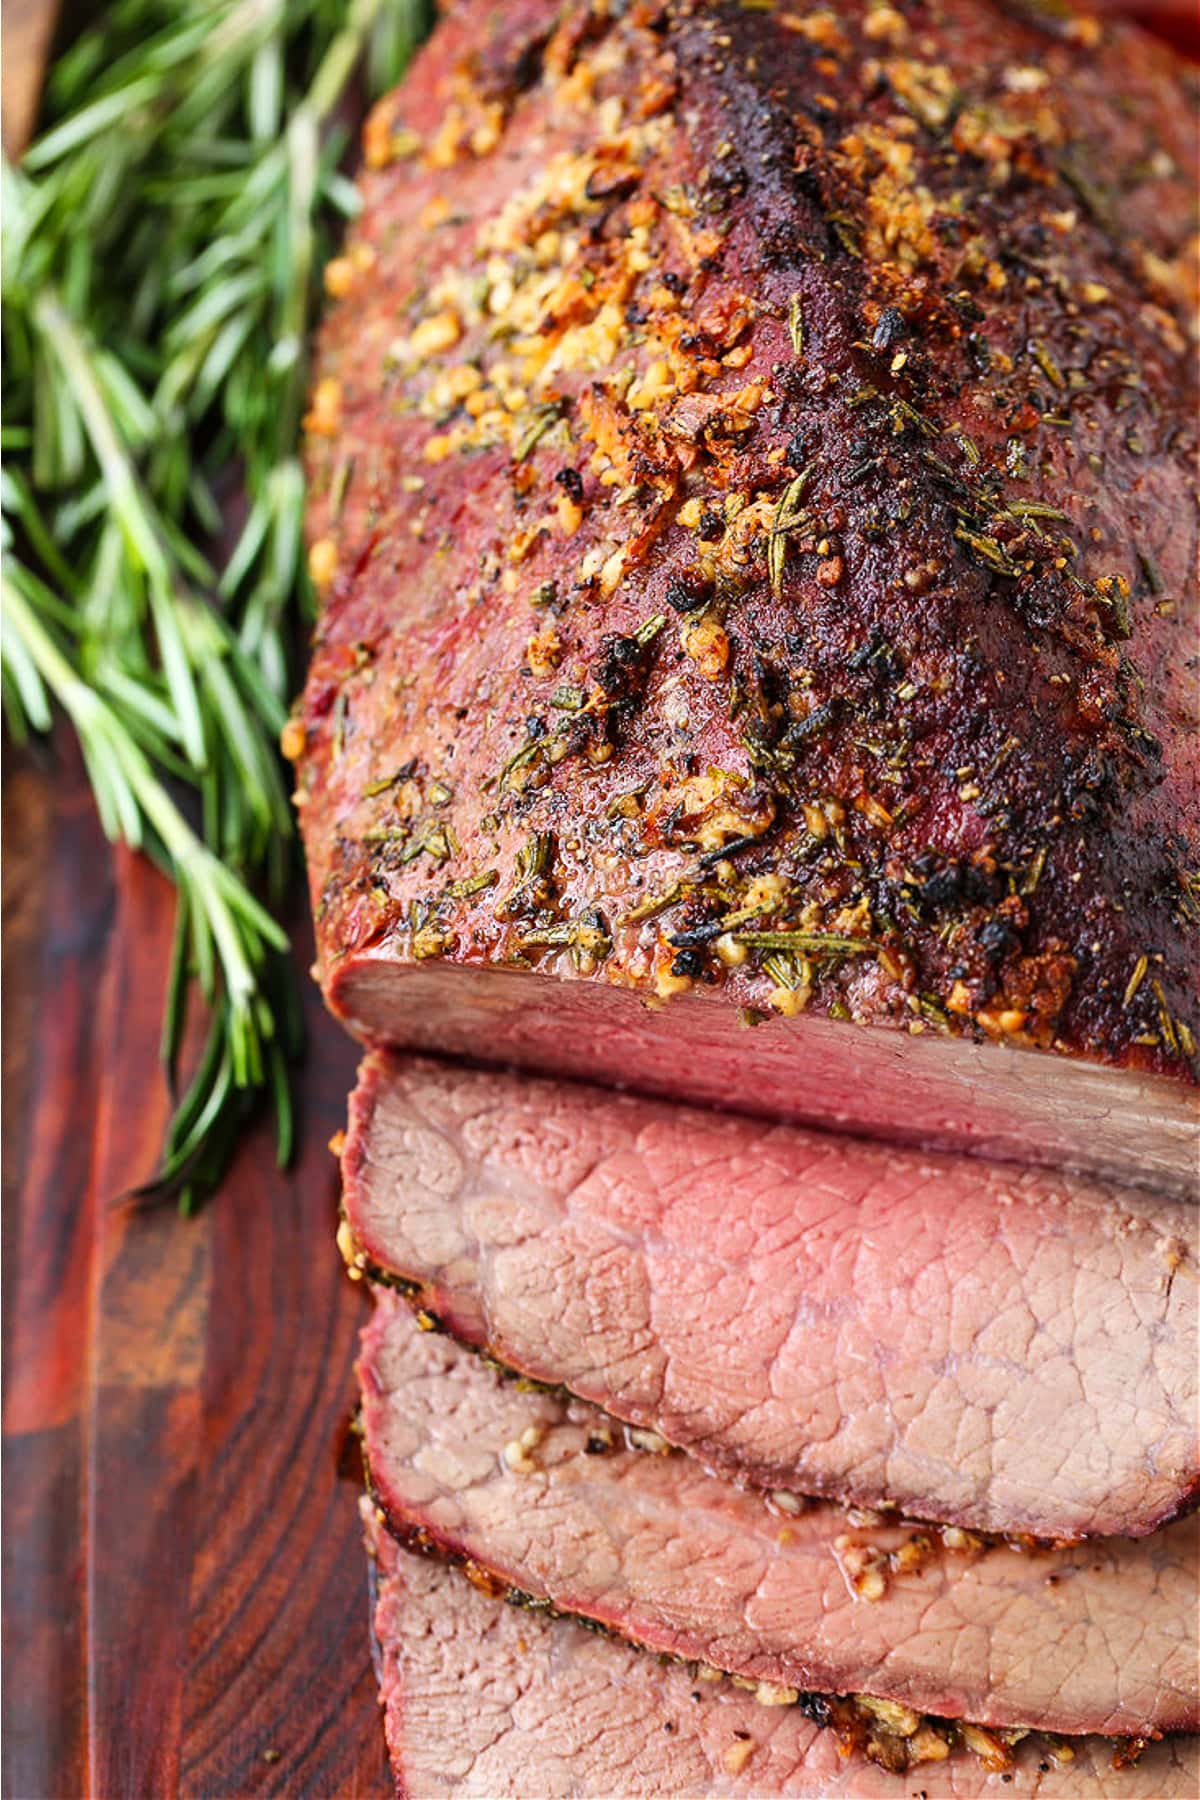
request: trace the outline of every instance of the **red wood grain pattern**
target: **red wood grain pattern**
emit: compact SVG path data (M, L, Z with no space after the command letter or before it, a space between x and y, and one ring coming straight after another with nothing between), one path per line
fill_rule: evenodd
M108 994L93 1177L94 1216L89 1383L87 1392L88 1694L88 1792L96 1796L177 1793L191 1552L191 1503L198 1470L200 1387L208 1325L211 1211L185 1223L168 1208L142 1214L117 1198L151 1175L168 1112L168 1097L157 1069L157 1039L171 941L172 901L154 870L126 852L116 857L118 903L107 962Z
M337 1472L352 1400L351 1364L363 1300L343 1276L332 1240L337 1188L327 1140L341 1123L355 1055L309 994L312 1048L300 1082L300 1150L293 1170L277 1171L267 1121L248 1138L218 1199L195 1220L113 1205L114 1197L151 1172L167 1104L157 1065L158 1024L172 916L171 892L140 858L109 855L95 829L79 764L67 749L53 769L19 759L5 781L5 1257L6 1702L3 1792L17 1800L136 1800L250 1795L377 1800L390 1793L368 1653L365 1577L355 1508L356 1484Z
M89 1178L96 1099L96 988L103 981L104 949L113 903L108 859L76 760L66 757L56 773L29 760L6 766L4 793L4 1394L3 1481L5 1502L3 1743L4 1793L20 1800L81 1793L84 1749L86 1670L83 1621L86 1561L83 1528L83 1394L87 1348L87 1274L90 1262Z

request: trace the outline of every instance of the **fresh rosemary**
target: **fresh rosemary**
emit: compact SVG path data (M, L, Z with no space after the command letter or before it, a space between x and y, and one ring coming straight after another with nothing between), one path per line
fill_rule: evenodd
M339 168L348 142L342 113L396 81L428 21L420 0L117 0L58 60L48 79L43 130L18 167L3 163L3 475L2 689L5 717L17 740L48 728L57 703L77 733L106 835L150 852L178 887L177 925L162 1044L173 1085L193 990L208 1008L206 1045L175 1110L154 1189L177 1193L185 1207L218 1180L243 1120L262 1090L274 1095L281 1161L292 1141L287 1062L297 1047L296 1008L279 914L296 861L290 809L276 746L295 676L296 625L308 608L302 553L303 481L296 447L307 382L306 348L328 236L356 207L355 190Z

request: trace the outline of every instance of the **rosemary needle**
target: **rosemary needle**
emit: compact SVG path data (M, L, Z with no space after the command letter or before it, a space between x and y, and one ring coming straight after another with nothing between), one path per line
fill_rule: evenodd
M176 1107L154 1186L189 1205L219 1179L243 1121L260 1092L274 1099L281 1161L293 1136L287 1065L298 1044L297 1009L278 918L297 860L277 740L295 677L296 628L309 608L302 554L304 487L296 448L307 383L306 346L331 233L357 202L339 167L347 137L337 115L356 80L371 94L394 84L428 23L421 0L117 0L58 58L47 83L45 128L18 167L3 162L3 577L0 669L5 717L17 738L48 729L57 704L78 736L105 833L152 854L177 886L177 929L161 1045L173 1083L193 991L209 1011L204 1050ZM246 503L235 541L223 535L226 502L240 484Z

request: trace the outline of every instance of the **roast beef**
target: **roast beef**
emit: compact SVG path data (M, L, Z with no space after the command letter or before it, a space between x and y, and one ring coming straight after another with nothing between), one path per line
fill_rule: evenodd
M367 1517L369 1544L379 1563L374 1617L385 1728L400 1800L446 1793L489 1800L613 1799L726 1800L787 1796L794 1800L1039 1800L1194 1800L1200 1781L1195 1740L1168 1739L1148 1747L1134 1767L1113 1768L1113 1744L1092 1738L1053 1747L1037 1736L1015 1745L1008 1768L990 1768L960 1751L939 1762L922 1761L905 1775L839 1753L838 1738L795 1706L764 1706L727 1683L699 1680L688 1666L668 1666L571 1624L507 1606L478 1592L443 1563L407 1556Z
M462 1339L539 1380L556 1383L738 1477L872 1506L891 1501L916 1517L1047 1537L1146 1532L1180 1510L1199 1486L1196 1207L976 1159L894 1152L860 1141L608 1094L593 1088L372 1053L361 1067L343 1159L344 1248L351 1266L416 1287L421 1305Z
M1126 1733L1195 1727L1198 1717L1194 1598L1197 1558L1196 1516L1142 1539L1039 1552L862 1522L826 1503L806 1509L736 1488L683 1455L627 1447L597 1410L507 1382L466 1348L417 1327L400 1297L383 1293L365 1335L360 1365L365 1449L373 1491L392 1526L415 1542L441 1545L539 1602L597 1621L640 1643L761 1682L836 1694L860 1692L947 1717L1073 1733Z
M367 125L363 210L337 271L308 424L312 571L326 598L302 709L290 727L318 931L320 974L332 1008L364 1037L506 1059L849 1130L1185 1185L1195 1178L1196 663L1193 359L1186 338L1195 76L1121 24L965 0L807 7L465 0Z

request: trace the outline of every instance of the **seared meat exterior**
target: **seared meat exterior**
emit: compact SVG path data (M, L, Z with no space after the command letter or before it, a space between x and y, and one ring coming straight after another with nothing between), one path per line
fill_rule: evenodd
M374 1621L386 1732L399 1798L447 1793L485 1800L611 1800L616 1793L630 1800L725 1800L752 1794L758 1800L907 1800L911 1793L937 1800L1194 1800L1200 1781L1195 1741L1165 1740L1150 1746L1133 1766L1114 1770L1112 1743L1080 1739L1068 1757L1041 1738L1025 1739L1011 1750L991 1739L991 1768L960 1751L940 1761L922 1760L936 1754L933 1732L922 1732L909 1779L839 1750L836 1732L816 1724L800 1705L765 1706L728 1683L697 1678L687 1666L669 1666L573 1625L505 1605L475 1589L441 1562L407 1556L366 1509L367 1545L378 1561Z
M308 425L313 575L327 596L301 712L289 728L317 921L320 974L332 1008L365 1037L501 1058L863 1132L1186 1185L1195 1175L1196 659L1193 363L1184 334L1195 76L1131 28L1046 15L1040 24L976 0L847 0L835 10L649 3L619 9L467 0L441 25L404 85L368 121L363 212L337 270Z
M1196 1207L1088 1181L969 1159L891 1151L861 1141L604 1093L594 1088L373 1053L362 1064L343 1156L344 1252L352 1269L411 1285L421 1306L461 1339L540 1381L558 1383L628 1422L651 1429L736 1478L873 1507L890 1501L910 1516L1047 1538L1146 1533L1187 1506L1200 1487Z
M1195 1515L1140 1541L1109 1540L1072 1549L1024 1552L895 1525L859 1524L839 1508L768 1499L711 1475L689 1457L621 1446L619 1428L582 1403L521 1391L464 1348L416 1327L404 1301L382 1294L360 1358L364 1441L373 1494L398 1534L454 1552L540 1603L602 1623L633 1641L760 1682L829 1694L863 1693L939 1716L1072 1733L1194 1729L1199 1716L1194 1617L1198 1535Z

